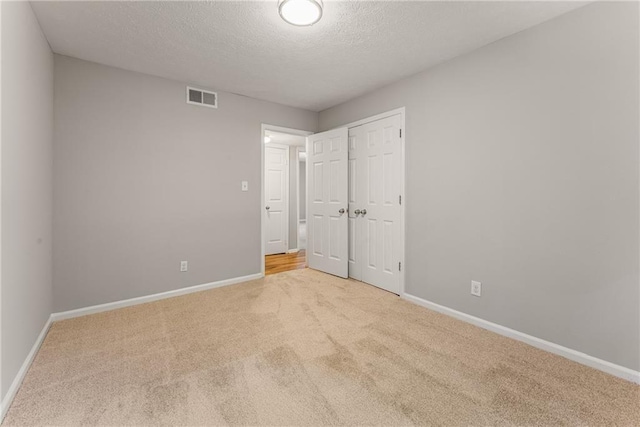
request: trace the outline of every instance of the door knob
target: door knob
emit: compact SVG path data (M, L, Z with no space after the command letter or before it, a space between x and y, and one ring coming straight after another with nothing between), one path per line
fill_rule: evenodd
M354 213L356 216L360 214L362 212L358 209L357 208L354 212Z
M366 209L363 209L362 208L361 213L363 216L367 214L367 210Z
M339 211L339 212L341 215L345 213L345 209L343 208L342 207Z
M268 210L270 209L270 206L266 206L265 209Z

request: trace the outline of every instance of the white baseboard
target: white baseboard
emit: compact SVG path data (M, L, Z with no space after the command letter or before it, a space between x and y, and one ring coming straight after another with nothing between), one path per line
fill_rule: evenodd
M479 318L405 293L402 297L408 301L424 307L475 325L499 334L528 344L532 346L549 352L629 381L640 384L640 372L591 356L586 354ZM97 313L159 300L262 278L262 273L250 275L208 283L146 296L57 313L51 314L11 385L0 406L0 424L6 414L53 321L62 320Z
M192 293L239 283L257 279L265 277L260 273L218 281L165 292L156 294L119 301L73 310L51 314L45 325L17 374L7 393L1 403L0 410L0 423L1 423L13 400L43 341L50 327L53 322L112 310Z
M225 286L262 278L264 274L259 273L250 275L239 277L198 285L155 294L97 305L51 314L52 321L57 321L108 311L116 309L155 301L178 296Z
M287 251L287 254L296 253L300 251L300 249L298 248L294 248L296 249L291 249Z
M408 301L424 307L458 319L482 328L519 341L523 342L532 346L596 369L615 376L635 383L640 384L640 372L618 365L557 344L532 336L480 318L449 308L415 296L406 293L401 297Z
M45 338L52 323L52 319L50 315L42 330L31 349L13 381L0 405L0 422L1 424L20 387L41 345Z

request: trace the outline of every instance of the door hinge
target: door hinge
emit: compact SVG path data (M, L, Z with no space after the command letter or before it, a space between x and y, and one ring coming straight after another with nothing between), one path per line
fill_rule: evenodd
M399 203L401 206L402 202L402 197L403 196L399 195Z
M401 139L402 137L402 129L399 129L399 135Z
M400 261L399 263L399 267L398 265L399 271L402 271L402 266Z

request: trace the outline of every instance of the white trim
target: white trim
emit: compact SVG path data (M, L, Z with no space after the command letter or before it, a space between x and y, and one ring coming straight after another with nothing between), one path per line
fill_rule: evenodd
M349 123L344 125L334 127L334 129L344 127L351 128L363 125L372 122L396 115L401 114L403 118L403 128L404 130L404 125L405 107L395 109L372 116ZM404 134L403 137L404 140Z
M300 146L295 147L296 167L295 169L296 173L296 244L297 246L296 251L298 251L301 246L300 243L300 204L301 204L300 199L300 153L306 153L306 147ZM305 187L306 185L306 179L305 181ZM306 196L306 190L305 192L305 198ZM305 144L306 146L306 139ZM306 205L306 198L305 203ZM306 172L306 166L305 169Z
M0 102L0 203L2 199L2 151L2 134L3 136L2 127L2 102ZM2 397L1 391L2 377L3 376L2 369L2 351L0 351L0 422L1 425L5 412L5 403ZM1 249L2 245L0 244L0 312L2 305L2 251ZM1 221L2 213L1 215L2 209L0 209L0 242L2 241L2 219ZM2 347L1 333L2 329L2 317L0 314L0 350ZM2 65L2 59L0 54L0 81L1 83ZM0 24L2 21L2 5L0 5ZM2 35L0 30L0 46L2 46ZM2 98L1 93L2 89L0 84L0 101Z
M52 323L52 315L47 320L42 330L19 370L0 405L0 423L2 422L16 395L37 353L47 334Z
M261 219L261 274L265 276L265 194L265 182L264 178L265 172L264 168L265 164L264 148L265 148L264 140L265 132L270 131L303 136L313 135L313 132L284 127L262 123L261 126L260 140L261 154L261 177L260 175L261 185L260 213Z
M257 279L264 277L264 275L260 273L250 275L222 280L214 282L178 289L160 293L139 297L77 309L51 314L51 320L58 321L117 309L169 298L226 286Z
M309 169L309 162L305 160L306 162L305 167L305 226L306 238L305 249L306 251L304 267L306 268L310 267L308 262L309 258L308 253L309 255L309 226L306 220L308 217L310 205L309 200L309 178L310 174ZM308 160L309 152L309 143L308 138L305 138L305 151ZM299 226L298 228L298 234L299 232Z
M235 284L262 278L264 274L258 273L255 274L218 281L174 290L156 294L87 307L68 311L51 314L37 339L16 376L0 406L0 423L1 423L18 391L41 345L45 338L50 327L54 321L64 320L141 304L188 294Z
M406 164L406 110L405 106L395 109L339 126L332 128L335 129L345 127L349 129L400 114L401 116L401 152L403 173L401 179L401 191L402 202L400 206L401 212L401 253L399 257L402 266L399 277L400 283L400 295L402 298L405 294L405 283L406 261L405 257L406 249L406 173L407 169Z
M575 350L538 338L480 318L455 310L409 294L405 293L402 298L418 305L455 318L512 339L523 342L537 348L566 358L576 362L632 382L640 385L640 372L597 358Z
M289 249L287 252L287 254L296 253L300 251L300 249L299 248L295 248L293 249Z
M405 293L402 298L415 304L458 319L509 338L523 342L532 346L629 381L640 384L640 372L618 365L524 333L482 319L423 299L410 294ZM261 273L209 283L157 294L63 312L51 314L13 381L0 405L0 423L2 422L53 322L145 303L243 282L264 277Z

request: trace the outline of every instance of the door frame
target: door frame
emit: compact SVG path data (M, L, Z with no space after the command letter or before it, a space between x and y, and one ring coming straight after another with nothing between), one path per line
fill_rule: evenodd
M306 136L311 135L315 132L303 130L262 123L261 126L260 138L261 156L261 174L260 179L261 185L260 204L261 226L260 238L261 264L261 275L265 277L265 233L266 229L265 224L266 217L265 202L265 146L264 139L266 131L280 132L295 135ZM290 199L289 194L286 199Z
M302 148L306 154L306 141L304 147L300 146L295 146L296 168L296 177L297 181L296 190L297 191L296 198L297 205L296 208L296 224L297 230L296 234L297 238L296 246L298 251L301 251L300 244L300 234L299 230L300 220L300 176L301 178L300 169L300 155ZM305 181L305 208L306 206L306 194L307 196L306 187L306 178ZM305 169L306 172L306 166Z
M406 124L405 119L406 107L402 107L381 113L355 121L345 124L333 127L332 129L346 127L349 129L372 122L400 114L401 118L401 158L402 170L400 188L400 194L402 198L402 202L400 206L401 212L401 241L400 245L401 251L400 256L401 268L399 277L400 281L400 297L404 297L406 293L405 286L406 259L405 255L406 251L406 162Z

